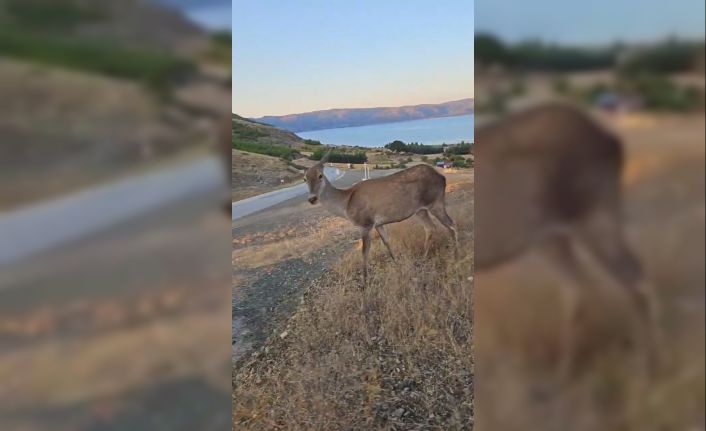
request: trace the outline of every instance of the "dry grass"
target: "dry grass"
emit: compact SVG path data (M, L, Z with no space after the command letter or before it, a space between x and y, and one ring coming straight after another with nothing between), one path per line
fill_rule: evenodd
M424 236L421 226L411 222L391 226L392 245L398 255L398 265L393 265L379 241L374 243L371 253L371 278L369 288L361 290L360 251L351 250L326 277L315 282L286 328L237 371L234 377L234 429L409 429L421 427L425 429L471 429L473 413L473 378L472 333L473 311L472 284L472 212L469 186L454 193L455 205L450 205L450 213L460 227L460 260L454 261L447 238L440 226L428 260L421 258Z
M302 181L303 176L290 168L285 161L279 158L237 150L232 150L232 178L231 197L233 201L241 200L280 188L290 186Z
M272 233L271 242L249 246L232 252L232 262L235 267L240 268L254 269L279 263L291 258L306 256L320 249L323 243L332 238L339 240L344 237L344 233L350 231L354 228L344 219L337 218L322 220L317 224L308 226L303 232L297 232L292 228L280 230ZM246 237L234 241L245 242L250 238Z

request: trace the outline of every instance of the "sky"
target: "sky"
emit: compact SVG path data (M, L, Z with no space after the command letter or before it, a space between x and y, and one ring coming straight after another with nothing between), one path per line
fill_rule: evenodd
M194 19L212 29L233 28L233 111L245 116L278 115L333 108L368 107L444 102L473 96L473 30L493 33L508 41L533 39L570 44L596 44L653 41L667 36L704 37L705 0L594 0L581 2L561 0L447 0L440 2L429 0L359 0L355 1L313 0L286 1L278 0L182 0L156 0L180 6Z
M426 0L386 1L363 0L351 1L310 0L306 1L255 1L233 0L232 15L233 37L233 112L249 117L307 112L321 109L391 106L443 102L473 97L473 0L447 0L440 2Z
M633 42L653 41L671 35L691 37L704 37L705 0L602 0L580 1L552 0L527 1L509 0L477 0L476 5L476 30L491 32L507 41L513 42L524 39L535 38L554 42L592 44L612 43L616 41Z

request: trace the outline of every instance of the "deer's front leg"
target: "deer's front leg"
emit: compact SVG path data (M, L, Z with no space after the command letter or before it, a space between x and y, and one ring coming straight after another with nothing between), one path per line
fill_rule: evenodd
M370 236L370 228L365 228L362 232L362 245L363 267L363 287L367 287L368 273L368 257L370 246L371 239Z

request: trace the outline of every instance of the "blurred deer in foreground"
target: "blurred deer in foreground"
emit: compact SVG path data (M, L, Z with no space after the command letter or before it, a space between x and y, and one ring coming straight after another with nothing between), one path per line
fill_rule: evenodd
M623 150L620 140L579 110L563 104L551 104L530 109L475 130L475 217L475 262L477 270L487 269L510 260L536 247L542 250L572 282L563 289L565 301L560 372L566 375L572 366L574 332L579 296L578 288L591 288L591 283L576 254L576 246L584 247L597 262L628 294L639 318L639 324L652 366L656 365L658 337L656 299L646 280L640 263L628 246L625 238L621 210L621 175L623 163Z
M414 216L423 224L426 235L424 257L428 255L430 238L434 228L432 215L446 228L453 237L456 256L458 256L457 243L457 232L453 221L446 212L445 203L446 178L429 165L418 165L387 176L360 182L347 189L338 189L324 176L324 164L332 151L329 150L321 161L306 171L305 177L309 190L309 203L314 204L318 201L322 206L335 215L345 218L361 229L362 239L363 271L364 286L368 284L368 255L371 243L371 230L375 228L394 261L395 257L390 247L385 225L402 221Z

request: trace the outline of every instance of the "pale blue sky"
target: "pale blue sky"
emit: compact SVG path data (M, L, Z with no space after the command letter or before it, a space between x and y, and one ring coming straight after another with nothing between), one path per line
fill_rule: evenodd
M594 0L581 2L561 0L477 0L474 25L474 0L385 0L381 1L365 0L257 0L159 0L185 8L193 18L212 28L233 28L233 110L243 115L283 114L338 107L391 106L453 100L473 95L473 51L472 42L474 30L492 32L510 41L532 38L565 43L598 44L617 41L650 41L670 35L704 37L704 0Z
M516 41L529 38L537 38L554 42L598 44L619 40L626 41L649 41L672 35L704 37L705 0L601 0L579 1L555 0L528 1L510 0L477 0L476 5L475 27L477 31L489 31L509 41Z
M233 0L232 9L233 43L233 112L246 116L277 115L333 108L367 107L444 102L473 96L473 0L448 0L440 2L426 0L384 1L363 0L353 1L312 0L308 1L251 1Z

